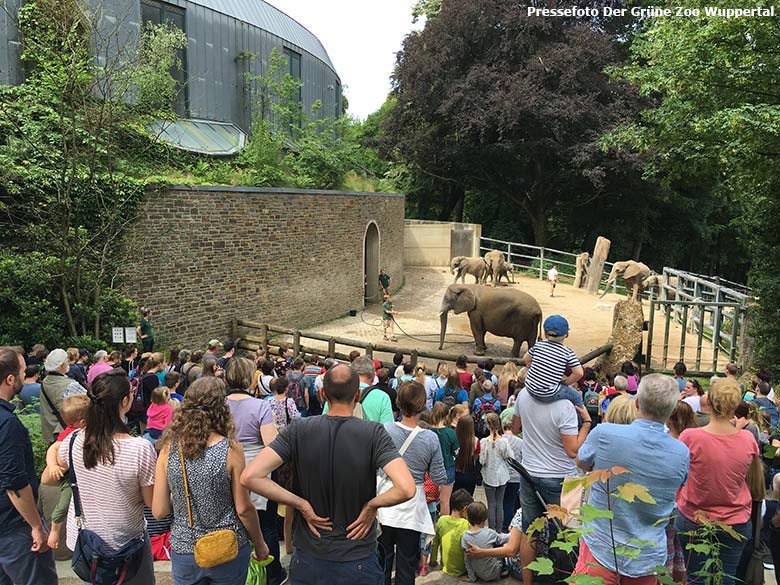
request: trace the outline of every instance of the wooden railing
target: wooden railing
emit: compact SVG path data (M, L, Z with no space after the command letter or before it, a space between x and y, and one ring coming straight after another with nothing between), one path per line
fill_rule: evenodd
M341 360L348 360L348 352L339 351L338 346L360 350L369 357L373 358L375 353L395 354L397 351L409 356L413 366L422 358L439 361L454 362L462 353L455 354L442 351L403 347L394 344L372 343L314 332L306 332L296 329L241 319L233 319L231 329L233 339L238 339L238 348L254 352L261 347L269 354L278 354L280 346L291 349L294 355L309 354L325 355ZM518 361L519 358L466 355L468 363L475 364L478 360L491 357L496 365L503 365L510 361ZM584 364L611 350L613 344L606 344L580 357L580 361ZM306 339L327 343L326 347L315 347L306 343ZM291 337L291 341L284 341L276 337L280 335Z

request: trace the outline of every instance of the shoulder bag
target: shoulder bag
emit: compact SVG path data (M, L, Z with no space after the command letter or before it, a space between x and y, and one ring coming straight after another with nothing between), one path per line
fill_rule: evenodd
M234 560L238 554L238 543L236 534L233 530L223 529L210 532L199 538L195 541L194 552L194 558L197 565L202 568L211 568ZM194 528L189 489L184 456L180 441L178 447L182 470L189 524L190 529Z
M392 481L384 473L380 473L377 477L377 483L376 494L379 495L386 492L393 487ZM413 429L402 445L399 451L399 455L402 457L414 439L423 429L419 425Z
M107 546L101 537L94 532L84 528L84 524L79 489L77 484L73 454L73 447L78 431L71 433L69 448L69 479L72 491L75 518L78 526L78 534L71 563L74 571L79 578L92 585L121 585L135 576L140 567L146 545L144 536L135 538L115 552Z

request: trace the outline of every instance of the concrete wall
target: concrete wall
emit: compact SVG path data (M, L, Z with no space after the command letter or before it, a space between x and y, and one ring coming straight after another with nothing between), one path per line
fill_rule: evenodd
M403 282L403 230L404 196L395 194L355 193L299 190L214 187L176 187L162 193L149 196L129 234L121 276L123 290L140 305L153 308L156 331L169 343L201 348L211 338L228 336L231 318L236 317L292 327L304 327L332 319L363 306L364 239L368 225L374 221L379 231L379 265L392 274L394 289Z
M441 222L422 220L406 220L404 226L404 262L406 266L449 266L450 261L454 256L461 255L479 256L479 242L481 235L481 224L466 224L451 222Z

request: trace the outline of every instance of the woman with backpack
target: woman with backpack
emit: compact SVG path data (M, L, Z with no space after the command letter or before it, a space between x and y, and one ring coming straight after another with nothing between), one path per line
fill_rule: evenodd
M442 402L437 402L434 406L432 417L432 425L431 430L437 435L440 445L447 478L446 484L441 486L440 490L441 510L442 515L450 515L450 498L452 493L455 480L455 456L458 451L458 440L455 431L449 426L448 421L449 413L450 409Z
M275 378L271 383L271 387L273 395L267 399L273 413L275 423L278 430L280 432L295 419L302 417L296 406L295 401L288 397L288 392L287 390L288 382L286 377Z
M442 402L446 405L448 409L452 407L456 404L463 404L469 407L469 396L467 391L463 389L460 383L460 378L458 372L452 372L448 375L446 383L436 394L434 402Z
M431 412L438 392L446 386L448 377L450 372L448 365L444 362L439 362L434 375L428 377L426 385L426 409Z
M509 443L504 439L499 416L495 413L488 413L486 419L489 432L489 437L480 440L480 462L482 466L482 478L487 500L488 514L488 524L491 529L501 532L504 516L503 504L506 485L510 479L508 467L505 461L513 456Z
M126 564L129 578L124 581L124 585L153 585L155 581L151 544L145 529L143 506L152 506L156 454L153 446L146 439L132 436L124 421L133 401L129 380L124 370L118 368L99 375L93 381L88 394L90 401L84 429L76 431L60 444L57 456L58 467L68 471L72 464L78 490L74 489L67 521L67 545L70 550L77 550L77 538L81 541L79 525L96 534L106 547L114 551L129 547L132 551ZM80 509L80 522L74 517L77 503Z
M252 461L262 449L270 444L278 434L270 401L255 398L250 388L255 367L250 359L235 357L228 362L225 377L227 384L227 404L235 426L236 440L241 443L246 464ZM268 580L270 585L281 582L285 576L280 563L278 532L276 526L277 508L276 503L253 493L251 497L259 518L261 527L275 560L268 567Z
M187 393L182 408L178 410L172 423L161 440L161 449L156 468L152 513L158 520L173 512L173 523L171 529L171 558L173 578L176 585L194 585L198 583L244 583L247 577L252 544L256 560L266 559L269 554L249 492L238 481L246 464L224 396L225 384L215 376L195 380ZM207 564L201 552L202 539L208 535L213 538L218 533L223 540L206 550L214 556ZM251 369L246 387L251 383Z

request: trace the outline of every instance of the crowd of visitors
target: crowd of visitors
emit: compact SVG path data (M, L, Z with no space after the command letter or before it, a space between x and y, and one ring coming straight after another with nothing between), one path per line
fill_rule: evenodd
M540 538L554 539L555 530L537 531L548 505L561 505L565 479L604 469L579 501L610 512L591 519L575 550L574 573L637 585L655 583L659 566L667 566L675 579L702 584L713 565L697 542L704 528L718 540L719 574L726 585L744 577L757 537L765 540L780 562L780 514L776 505L761 506L776 469L772 447L780 448L776 398L767 371L740 385L735 365L707 383L686 376L685 364L676 364L673 377L643 373L631 361L604 377L580 363L566 343L570 328L564 316L552 315L543 324L544 337L517 363L508 363L495 374L496 364L488 358L469 368L465 355L430 370L398 353L388 365L355 352L347 364L313 355L294 356L284 347L273 360L260 349L251 360L236 353L235 342L212 339L202 349L155 352L151 310L145 310L139 329L144 352L128 346L123 353L37 347L28 354L17 348L0 348L0 519L6 528L0 539L0 583L56 584L52 549L67 545L77 560L98 541L107 557L123 550L123 584L154 584L154 559L170 559L175 584L244 583L251 559L266 561L268 584L338 582L409 585L432 569L473 581L494 581L506 575L517 557L525 585L531 585L535 573L526 567L540 554ZM42 477L36 476L30 437L15 412L40 415L42 435L49 446ZM36 506L38 481L60 487L55 511L42 514ZM281 565L281 541L292 556L288 570ZM474 501L478 485L483 486L485 501Z

